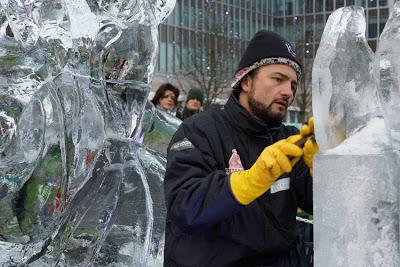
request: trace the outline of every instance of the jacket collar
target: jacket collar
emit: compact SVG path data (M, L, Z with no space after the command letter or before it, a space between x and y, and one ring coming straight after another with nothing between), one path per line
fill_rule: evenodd
M224 107L231 123L241 130L250 134L259 136L260 135L272 134L277 133L282 126L282 123L268 123L258 120L241 106L238 100L239 92L238 90L233 90L227 102Z

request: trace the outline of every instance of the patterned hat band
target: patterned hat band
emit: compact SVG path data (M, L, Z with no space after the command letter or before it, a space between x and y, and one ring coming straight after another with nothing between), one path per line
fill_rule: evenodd
M236 72L234 79L231 85L232 88L236 88L239 84L242 78L246 75L251 71L255 69L265 65L276 64L283 64L288 65L294 69L296 73L298 81L300 81L301 77L301 69L299 65L294 61L290 59L283 57L272 57L268 58L265 58L261 60L256 62L250 66L243 68Z

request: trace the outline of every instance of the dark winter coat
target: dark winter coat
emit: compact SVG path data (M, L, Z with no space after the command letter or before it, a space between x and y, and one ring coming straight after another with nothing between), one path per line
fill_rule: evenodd
M180 109L179 108L176 114L176 117L182 120L183 121L187 119L195 114L199 113L199 111L193 111L186 108L186 105L184 108Z
M236 97L232 95L223 110L210 110L193 116L184 122L175 134L168 149L168 159L164 184L167 207L166 242L165 247L165 266L255 266L272 265L295 246L296 211L298 206L312 214L312 180L305 164L302 160L296 165L291 173L282 175L271 189L247 206L241 205L232 194L227 170L233 149L237 151L244 169L249 169L256 160L264 148L284 138L297 133L297 129L280 124L271 126L258 121L240 106Z

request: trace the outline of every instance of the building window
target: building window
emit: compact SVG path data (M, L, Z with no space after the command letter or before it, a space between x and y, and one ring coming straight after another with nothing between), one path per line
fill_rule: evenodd
M235 8L235 15L233 17L235 27L234 29L235 37L240 37L240 10L239 8Z
M305 5L305 12L308 13L313 13L313 0L306 0Z
M376 7L377 5L377 0L368 0L368 7Z
M378 35L378 28L377 11L375 10L369 10L368 13L368 38L376 38Z
M301 1L295 1L295 14L298 15L302 15L303 13L303 8L302 8L303 6Z
M365 0L356 0L356 5L358 6L365 7Z
M195 4L196 3L192 3L192 5L190 7L190 27L192 28L196 28L196 24L198 19L197 10Z
M383 7L381 6L387 6L388 5L388 1L386 0L379 0L379 6Z
M315 1L315 12L323 12L323 1Z
M284 27L283 18L276 18L274 21L274 31L278 33L279 34L284 35L285 28Z
M344 5L344 0L336 0L336 9L343 7L344 7L345 3Z
M248 32L246 30L246 11L244 10L242 10L241 15L241 21L240 19L241 25L241 37L244 38L248 37Z
M181 21L183 26L188 27L189 27L189 6L187 4L183 4L182 13L182 17L183 21Z
M286 36L285 36L290 42L294 43L296 40L295 41L296 36L296 32L298 31L296 28L296 22L294 19L294 17L286 17Z
M315 25L315 31L316 29L315 35L315 39L319 41L322 36L325 25L324 19L323 15L318 15L316 16Z
M288 15L292 15L293 13L293 1L291 0L286 0L285 7L285 14Z
M252 21L251 36L253 36L258 30L262 28L261 24L259 20L259 15L256 13L252 13Z
M274 15L278 16L282 16L284 13L284 8L283 1L279 0L274 0L274 6L273 11L274 9Z
M314 19L312 15L310 15L306 17L306 19L305 38L306 42L313 42L314 38L314 31L313 27L314 23Z
M331 11L333 10L333 6L334 6L333 0L325 0L325 10L327 11Z
M273 5L272 7L273 3L270 1L266 1L265 6L266 4L266 9L267 13L270 17L272 20L272 16L273 10L272 12Z
M160 56L159 65L160 71L165 72L167 71L167 44L164 42L160 42Z
M295 30L294 37L295 42L300 42L304 43L304 17L293 17L293 23L295 26Z
M369 20L368 25L368 38L376 38L378 34L377 27L377 23L375 22L370 22Z

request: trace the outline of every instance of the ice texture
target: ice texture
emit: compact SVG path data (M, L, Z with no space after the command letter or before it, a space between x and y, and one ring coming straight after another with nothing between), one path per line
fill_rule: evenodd
M392 167L397 164L394 154L385 154L357 155L317 155L314 162L314 266L334 267L339 266L399 266L399 248L398 243L399 235L397 191L398 179L388 179Z
M388 20L383 30L379 40L379 44L376 53L374 64L375 74L377 79L378 91L383 109L384 110L386 122L390 131L393 145L396 150L400 150L400 121L399 117L400 111L400 86L399 82L400 72L400 48L399 44L400 38L400 2L396 2Z
M158 51L158 25L173 9L176 0L0 0L0 249L0 262L3 267L28 264L36 266L133 266L162 265L165 209L163 198L162 179L165 169L165 154L150 148L151 140L146 143L143 122L144 112L153 109L147 100ZM167 128L176 129L177 125L165 123Z
M327 22L314 62L312 75L313 97L313 112L316 122L315 128L317 140L321 151L333 148L339 144L345 139L359 130L372 118L379 114L379 106L373 74L373 52L369 47L365 37L365 29L366 25L363 8L353 6L341 8L332 13Z
M337 10L329 17L314 64L313 73L313 112L316 119L316 138L320 146L320 153L314 157L314 258L315 266L399 266L399 207L398 203L399 155L393 147L393 139L388 130L397 118L388 116L388 111L381 113L382 93L386 91L397 90L394 85L397 78L388 60L396 61L397 54L388 45L385 53L379 51L375 59L365 39L365 21L362 8L354 7L345 7ZM391 19L385 29L390 28L393 23ZM392 101L390 96L384 93L388 97L386 101ZM392 41L390 36L386 36L388 40ZM381 59L384 53L386 59ZM394 13L398 12L396 6Z
M330 154L343 155L367 155L382 154L391 149L390 139L387 133L386 125L384 119L379 117L376 117L367 122L367 124L360 130L354 134L347 138L339 145L332 149L327 150L323 153L326 155Z
M167 148L172 137L175 132L179 126L182 122L181 120L165 111L159 109L152 106L151 108L149 103L149 107L146 111L144 115L143 126L143 135L139 138L143 139L143 143L149 148L159 152L163 155L167 156Z

